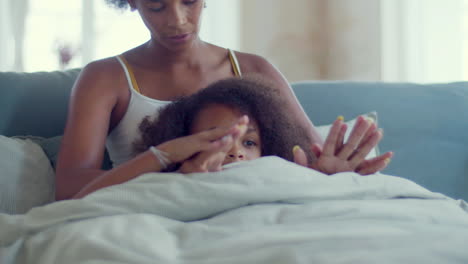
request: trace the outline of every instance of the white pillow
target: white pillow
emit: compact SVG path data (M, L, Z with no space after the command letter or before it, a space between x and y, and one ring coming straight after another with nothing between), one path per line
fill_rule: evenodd
M320 136L325 140L328 135L331 128L332 124L327 125L319 126L316 127ZM348 128L345 135L345 141L347 140L356 122L356 118L353 119L345 122L346 123ZM372 119L377 125L378 123L377 112L369 112L361 115L365 117ZM379 155L378 145L372 149L370 153L366 156L366 159L369 159L375 157Z
M55 174L49 160L40 146L31 140L12 138L0 135L0 213L21 214L26 212L33 207L40 206L54 201L55 183Z

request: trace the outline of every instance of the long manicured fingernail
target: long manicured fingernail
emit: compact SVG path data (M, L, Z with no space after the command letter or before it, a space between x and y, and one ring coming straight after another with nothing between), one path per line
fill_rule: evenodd
M337 117L337 120L344 121L344 117L341 115Z

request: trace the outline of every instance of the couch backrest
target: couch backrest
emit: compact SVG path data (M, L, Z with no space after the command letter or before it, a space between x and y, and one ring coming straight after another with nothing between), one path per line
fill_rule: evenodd
M468 82L440 84L380 83L348 82L300 82L292 85L299 100L312 121L317 125L328 124L334 121L339 114L349 119L361 114L371 111L377 111L379 124L384 130L384 138L379 146L381 152L394 151L395 155L385 173L410 179L432 191L441 192L454 198L468 199Z
M384 139L379 145L381 152L392 150L396 155L384 173L405 177L433 191L440 192L455 198L461 198L468 201L468 126L468 82L458 83L424 85L405 83L326 82L311 81L292 84L295 93L312 121L317 125L331 124L339 114L349 119L370 111L377 111L379 118L379 124L384 130ZM71 88L79 72L79 68L62 72L6 73L0 71L0 134L8 136L27 135L50 137L63 134Z
M32 135L36 136L49 137L63 134L64 127L67 113L67 107L70 94L71 88L80 70L75 68L74 70L50 72L19 73L11 72L0 72L0 134L8 136L19 135Z

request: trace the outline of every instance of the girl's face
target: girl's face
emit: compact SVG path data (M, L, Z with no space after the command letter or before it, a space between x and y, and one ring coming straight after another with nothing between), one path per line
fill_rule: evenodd
M192 134L218 127L228 127L239 120L239 118L243 116L240 112L227 106L219 104L212 104L200 110L194 119L191 131ZM250 117L248 125L247 132L235 140L232 147L227 154L223 164L226 164L239 161L252 160L261 157L261 147L260 132L256 121L251 118Z
M127 0L132 9L137 9L143 21L150 31L152 38L159 44L171 50L176 50L190 45L193 41L198 39L198 35L202 10L203 10L204 0Z

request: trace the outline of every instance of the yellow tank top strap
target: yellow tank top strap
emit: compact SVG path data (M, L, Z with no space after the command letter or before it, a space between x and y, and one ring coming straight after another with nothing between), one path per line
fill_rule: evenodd
M230 49L228 49L229 58L235 75L237 77L241 77L242 75L238 61L236 56L234 52Z
M132 69L128 62L123 55L119 55L118 57L122 60L126 67L130 77L132 83L133 89L137 91L137 92L141 94L139 87L137 83Z

